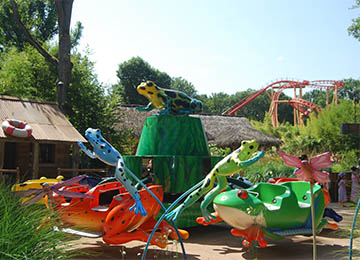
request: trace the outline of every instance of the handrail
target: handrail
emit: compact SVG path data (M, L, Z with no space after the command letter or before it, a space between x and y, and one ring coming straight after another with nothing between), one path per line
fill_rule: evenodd
M18 167L15 168L17 169L0 169L0 173L16 173L16 182L19 183L20 183L20 168Z

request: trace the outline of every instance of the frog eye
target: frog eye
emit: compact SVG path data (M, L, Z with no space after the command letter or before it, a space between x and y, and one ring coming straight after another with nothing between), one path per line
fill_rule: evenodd
M246 141L242 141L241 144L241 145L245 145L246 143Z
M153 82L149 81L148 80L147 84L150 88L151 87L153 86Z
M248 192L244 190L241 190L237 192L237 196L241 199L247 199L248 197Z

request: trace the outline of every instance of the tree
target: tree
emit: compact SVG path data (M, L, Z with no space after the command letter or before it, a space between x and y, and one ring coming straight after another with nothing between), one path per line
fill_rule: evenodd
M359 93L360 95L360 80L356 80L349 78L351 79L344 79L343 82L345 83L343 88L340 89L338 93L339 97L339 98L344 99L350 100L354 100L354 97L355 93Z
M191 97L195 97L197 93L196 89L195 88L192 83L189 82L181 77L174 77L176 78L172 78L170 87L172 88L170 89L175 89L181 91L185 93L189 96Z
M144 105L148 103L147 99L141 95L137 93L136 89L138 85L145 81L151 80L157 85L162 88L170 88L171 82L171 77L167 74L156 69L150 66L151 65L139 57L134 57L129 60L120 64L117 73L119 80L118 84L112 86L112 89L116 94L121 96L123 101L127 104L140 104Z
M57 80L56 84L57 90L57 100L60 107L67 110L66 103L66 90L71 81L72 64L70 58L71 45L70 34L70 25L72 10L73 0L55 0L57 15L57 28L54 19L54 8L53 1L48 0L44 1L37 0L33 6L32 2L32 0L25 0L20 2L20 8L15 0L3 0L5 9L5 24L8 25L2 32L3 37L0 39L4 41L17 42L19 46L24 46L25 40L32 45L46 60L57 68ZM49 40L58 29L59 35L59 59L47 52L43 46L41 40ZM49 17L50 25L49 27L41 25L47 21L41 20ZM39 15L31 13L34 5ZM26 17L31 17L29 24L27 22ZM43 36L43 38L37 38L38 35ZM14 20L14 25L9 24ZM47 17L47 13L52 14ZM35 22L40 19L39 23ZM40 33L33 33L34 31Z
M55 85L49 85L49 82L56 80L56 72L55 67L45 61L41 55L33 48L29 46L25 46L21 52L15 47L8 48L6 52L2 53L0 57L0 64L1 68L0 73L0 94L5 95L14 96L23 98L38 99L49 101L54 101L56 97Z
M329 151L335 153L339 151L344 151L354 149L358 149L360 142L360 137L355 135L343 135L340 130L341 124L349 123L353 123L354 117L354 107L352 102L348 100L341 100L339 104L331 104L319 114L317 119L315 116L311 116L309 121L306 127L302 133L304 135L312 135L319 139L323 151Z
M354 37L356 39L360 41L360 17L358 17L353 19L352 20L352 25L348 27L348 33ZM356 4L351 8L359 8L360 6L360 0L356 0Z
M218 92L220 93L212 93L210 97L208 99L206 95L199 96L199 98L203 103L203 107L204 107L203 111L204 113L215 114L223 114L221 113L230 106L231 106L231 102L230 97L229 95L223 92Z
M21 1L18 6L17 11L25 28L41 43L43 43L53 38L58 33L57 22L57 16L55 2L51 0L33 0L31 1ZM3 51L7 47L15 46L21 50L25 47L26 40L22 29L18 26L12 5L15 3L8 0L2 0L0 3L0 47Z

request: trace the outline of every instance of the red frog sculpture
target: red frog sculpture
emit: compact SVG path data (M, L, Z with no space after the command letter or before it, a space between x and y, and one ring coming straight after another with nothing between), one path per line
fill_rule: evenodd
M157 222L154 218L158 213L161 207L151 195L145 189L138 191L147 214L145 217L128 210L134 204L134 200L120 182L111 182L99 185L89 190L86 186L75 186L65 189L68 191L78 192L93 196L93 198L73 198L70 200L55 194L54 197L61 220L66 226L70 226L73 229L80 229L82 234L91 234L97 237L101 236L104 242L110 244L121 244L129 242L133 240L137 240L146 242L153 228ZM175 229L165 221L161 221L158 232L157 230L149 243L162 248L166 247L168 236L173 239L178 239ZM162 201L163 197L163 191L161 185L150 185L148 188L153 192L158 199ZM189 235L187 231L183 230L178 230L182 239L187 239Z

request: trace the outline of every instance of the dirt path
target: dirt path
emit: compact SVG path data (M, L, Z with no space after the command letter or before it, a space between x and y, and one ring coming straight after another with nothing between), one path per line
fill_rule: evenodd
M267 238L268 246L265 248L255 248L251 250L246 249L241 245L242 239L239 237L235 237L230 234L231 227L223 223L212 226L189 228L190 238L184 242L187 258L190 260L203 260L207 259L212 260L252 259L256 258L260 260L265 259L275 259L273 260L290 259L294 260L301 259L312 259L312 236L294 236L278 241L272 240ZM349 259L348 255L350 236L350 231L354 214L355 208L351 207L338 208L337 204L331 204L330 207L343 217L343 221L339 223L339 231L324 230L317 236L317 260L342 259ZM141 242L131 242L124 245L109 246L100 239L81 238L75 242L75 249L83 255L73 259L96 259L100 260L117 259L141 259L145 243ZM169 242L167 248L162 250L154 246L150 246L147 253L146 259L184 259L180 245ZM360 259L360 238L358 235L353 244L353 259Z

